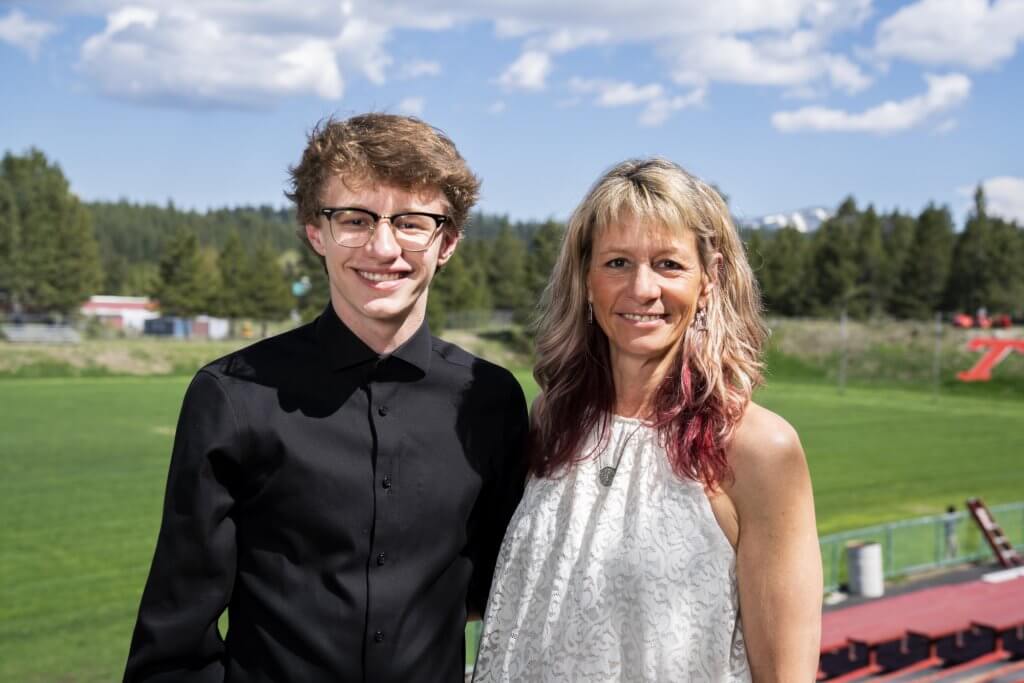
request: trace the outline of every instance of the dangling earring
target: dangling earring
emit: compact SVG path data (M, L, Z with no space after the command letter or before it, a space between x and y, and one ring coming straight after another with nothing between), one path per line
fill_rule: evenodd
M707 317L705 308L700 308L697 312L691 325L694 331L702 332L707 330Z
M588 302L587 315L587 320L588 324L593 324L593 310L592 303Z

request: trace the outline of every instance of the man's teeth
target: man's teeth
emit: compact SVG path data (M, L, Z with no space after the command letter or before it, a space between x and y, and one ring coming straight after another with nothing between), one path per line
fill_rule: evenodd
M369 280L377 282L390 281L396 280L402 277L402 273L379 273L375 272L359 271L361 276Z
M626 319L637 322L648 322L652 321L661 320L663 316L661 315L645 315L624 313L623 315Z

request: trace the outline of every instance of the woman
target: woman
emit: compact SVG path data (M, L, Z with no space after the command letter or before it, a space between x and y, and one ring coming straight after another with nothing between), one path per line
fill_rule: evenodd
M599 179L570 220L560 254L542 303L535 374L542 392L533 410L528 488L506 533L488 604L475 679L479 681L812 681L817 667L822 579L809 474L797 434L783 419L749 400L761 377L760 351L765 337L756 286L726 205L714 190L669 161L652 159L620 163Z

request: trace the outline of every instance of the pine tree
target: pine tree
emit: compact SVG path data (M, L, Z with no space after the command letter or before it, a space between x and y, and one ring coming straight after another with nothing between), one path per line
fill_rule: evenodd
M525 307L530 305L527 287L527 251L524 242L512 232L511 228L506 225L500 230L491 247L492 255L488 276L489 286L496 308L512 311L520 311Z
M527 321L531 318L537 304L541 300L541 296L548 283L559 253L565 230L565 225L549 219L535 231L531 239L529 250L526 282L528 307L526 312L521 314Z
M20 228L13 190L5 178L0 174L0 308L7 307L16 308L21 295L20 256Z
M1017 314L1024 308L1024 240L1021 236L1021 230L1014 225L998 218L991 218L991 241L988 288L986 292L986 301L991 313Z
M883 281L886 294L885 309L889 314L900 315L898 301L903 299L903 289L901 283L901 277L911 245L913 241L917 223L914 217L902 214L896 211L882 217L883 245L885 257L883 265Z
M811 239L790 225L778 230L764 246L764 263L761 269L763 273L764 285L762 293L768 313L790 316L809 314L812 304L812 272L809 267Z
M873 207L869 205L859 218L856 235L857 286L860 296L852 308L854 314L859 316L868 315L875 317L880 316L883 312L888 293L885 289L885 256L883 244L881 223Z
M918 216L913 236L901 274L898 294L891 297L894 312L901 317L928 319L941 306L943 293L949 276L954 236L952 220L947 209L930 205Z
M103 276L97 243L94 236L91 216L74 196L70 196L66 201L63 218L53 237L62 244L75 246L62 254L60 267L55 274L55 294L50 301L50 308L66 315L77 309L89 296L98 292L103 282Z
M209 290L209 275L205 271L204 259L195 233L186 228L179 228L166 243L159 264L159 282L156 289L153 293L159 302L162 314L170 316L189 317L207 312L214 293Z
M231 230L218 255L217 263L221 278L221 287L212 310L214 314L232 321L242 318L253 316L253 301L248 290L250 274L249 260L240 236L237 230Z
M50 163L42 152L31 148L23 157L7 153L0 162L0 175L8 184L16 206L18 280L21 302L28 311L71 313L101 285L102 273L90 216L70 191L68 183L59 167Z
M158 288L160 280L159 269L156 264L142 262L129 265L126 272L120 293L125 295L138 296L152 293Z
M247 296L253 307L252 316L262 322L262 336L266 336L268 322L281 320L288 316L295 305L295 301L278 259L278 253L268 241L259 241L249 258L249 275L246 279L249 284Z
M856 249L854 234L858 220L858 212L854 201L851 196L841 204L835 216L823 222L814 237L812 264L814 276L815 302L819 312L823 313L848 307L857 293L857 271Z
M485 272L481 267L481 247L486 247L486 242L478 240L462 240L447 264L436 273L430 287L428 302L428 319L433 333L438 334L450 324L454 314L472 312L491 311L492 305Z
M993 243L991 222L987 216L983 188L979 185L975 194L975 206L956 242L945 298L947 309L973 313L979 309L989 305L988 299L993 279L991 268Z

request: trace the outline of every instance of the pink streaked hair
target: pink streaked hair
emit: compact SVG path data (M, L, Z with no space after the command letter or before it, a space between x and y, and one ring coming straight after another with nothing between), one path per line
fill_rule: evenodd
M598 432L597 451L606 443L616 399L607 338L598 325L587 322L587 280L594 235L627 214L674 233L690 230L696 235L702 270L716 281L705 304L706 329L687 328L670 367L651 400L652 412L648 417L657 428L675 474L715 489L731 475L726 451L755 388L762 382L761 354L766 334L757 286L728 209L716 190L670 161L656 158L621 162L600 178L571 216L556 264L541 301L537 324L537 362L533 373L542 391L533 411L529 456L533 476L555 476L594 454L584 448L590 434ZM714 274L707 271L716 263L715 254L722 255Z

